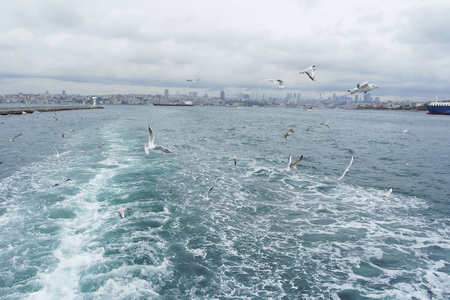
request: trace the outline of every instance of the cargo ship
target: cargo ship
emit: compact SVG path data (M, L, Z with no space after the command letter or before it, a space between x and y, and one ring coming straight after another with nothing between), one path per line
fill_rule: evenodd
M437 101L432 102L427 105L428 113L429 114L437 114L450 115L450 100L443 101L439 101L435 100Z
M193 106L195 105L191 102L193 101L186 101L184 102L174 102L158 103L153 103L154 106Z

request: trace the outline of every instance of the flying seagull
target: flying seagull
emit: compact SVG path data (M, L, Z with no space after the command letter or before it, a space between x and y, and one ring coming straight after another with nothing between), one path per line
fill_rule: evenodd
M149 134L149 140L148 144L145 145L145 150L146 154L148 154L153 150L158 150L167 153L171 153L173 152L169 149L163 146L157 146L154 144L154 140L155 138L152 130L150 126L148 126Z
M67 182L71 180L71 178L66 179L64 182L61 183L63 183ZM58 186L61 184L58 183L56 184L54 184L54 186Z
M212 186L208 191L206 195L206 199L209 199L209 195L212 190L213 190L214 186Z
M337 179L337 180L341 180L349 170L351 165L352 165L353 161L353 157L352 155L351 160L349 164L343 173L342 176Z
M303 155L301 155L298 160L291 165L291 168L296 169L299 162L303 159Z
M323 122L322 122L319 124L327 127L330 129L329 125L327 123Z
M279 79L275 80L276 79L267 79L268 81L278 84L277 89L282 89L286 88L283 84L283 80Z
M193 84L194 84L198 81L200 81L200 79L193 80L191 79L186 80L190 82Z
M378 88L378 86L374 84L369 84L368 82L364 82L364 83L357 84L356 88L352 89L350 89L347 91L352 93L350 94L354 94L357 92L362 92L366 93L371 90L377 88Z
M234 164L236 167L237 163L237 157L235 156L234 156L229 159L234 161Z
M62 134L62 138L66 137L65 136L65 134L69 134L70 132L74 132L74 129L72 129L66 132L63 132Z
M14 138L9 138L8 141L10 142L14 142L16 138L17 138L23 134L19 134L13 137Z
M390 188L382 194L381 197L386 198L388 198L392 192L392 190L394 189Z
M315 65L313 65L300 72L300 74L302 74L306 73L308 76L312 81L315 81L315 72L314 72L316 69Z
M284 136L284 137L287 141L287 137L293 134L294 132L294 130L293 129L289 129Z
M119 208L117 211L122 219L123 218L124 218L125 209L126 210L133 210L130 208Z
M57 159L63 155L68 153L71 151L62 152L64 153L59 153L57 149L56 148L55 146L54 148L56 152L56 157Z

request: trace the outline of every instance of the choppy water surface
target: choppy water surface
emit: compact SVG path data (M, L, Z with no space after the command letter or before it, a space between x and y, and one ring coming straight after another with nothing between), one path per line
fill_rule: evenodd
M376 299L448 299L450 295L450 198L449 185L450 117L418 113L248 108L107 106L102 110L58 112L58 122L52 112L0 117L0 268L0 296L4 299ZM145 155L144 146L148 139L147 125L152 125L157 143L174 150L172 154L156 152ZM288 155L304 157L296 170L286 170ZM355 161L343 180L337 181L349 163L352 155ZM121 207L133 208L121 220L116 210ZM388 199L380 195L391 186L394 190ZM296 132L285 140L282 135L291 127ZM20 133L24 134L12 142L6 140ZM54 146L59 153L71 151L57 159ZM331 128L321 126L319 122L327 122ZM237 166L230 159L237 156Z

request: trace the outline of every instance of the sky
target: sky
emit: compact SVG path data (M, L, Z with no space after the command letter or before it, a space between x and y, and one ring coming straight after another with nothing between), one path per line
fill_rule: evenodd
M380 97L382 101L432 101L437 96L442 100L450 98L450 1L384 0L375 1L340 0L233 0L221 1L199 0L126 0L12 0L0 2L0 94L29 93L62 93L88 95L123 94L163 94L167 88L171 95L193 91L215 97L223 90L229 98L239 93L282 98L288 93L300 93L302 99L316 99L348 94L347 90L363 82L376 83L380 88L372 91L371 96ZM300 71L311 65L316 65L316 80L312 81ZM276 89L276 85L265 79L283 79L286 89ZM193 85L186 81L192 78L201 80Z

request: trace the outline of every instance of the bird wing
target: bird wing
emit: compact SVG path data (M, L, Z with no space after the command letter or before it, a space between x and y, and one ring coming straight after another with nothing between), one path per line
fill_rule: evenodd
M124 211L122 208L117 211L122 219L123 217L124 219Z
M287 165L287 169L289 169L291 165L292 160L292 156L289 156Z
M368 82L363 82L365 83L357 84L357 88L360 89L368 86Z
M308 70L306 73L311 80L315 81L315 74L312 70Z
M292 165L292 167L296 167L301 160L302 160L303 156L302 154L297 161Z
M349 164L343 173L341 177L338 178L338 180L342 179L349 170L351 165L352 165L353 161L353 157L352 155L351 160Z
M278 82L278 83L281 87L283 85L283 81L279 79L277 79L276 82Z
M166 153L172 153L172 150L169 149L163 146L156 146L155 145L154 150L158 150Z
M150 126L148 126L149 134L149 140L148 147L152 148L154 145L154 135L152 130Z

